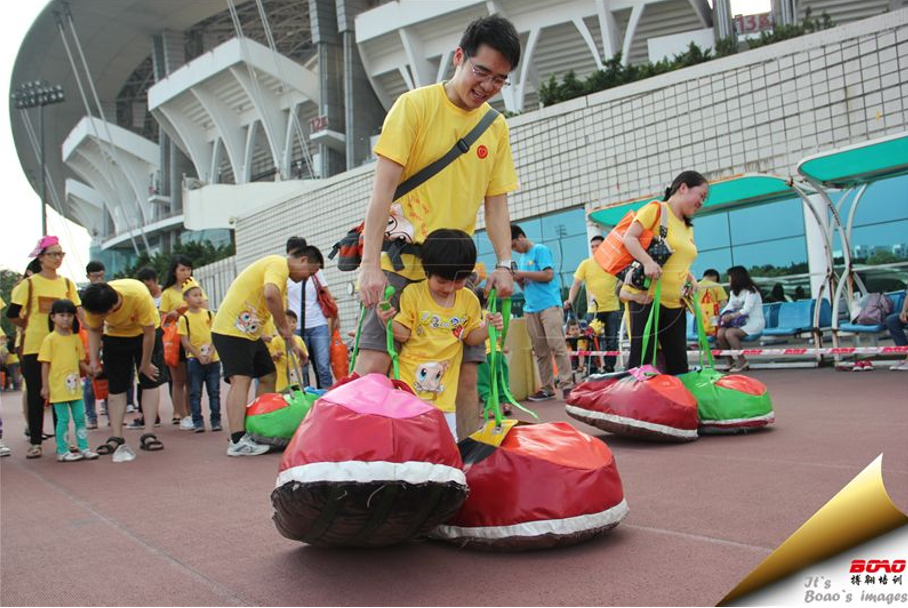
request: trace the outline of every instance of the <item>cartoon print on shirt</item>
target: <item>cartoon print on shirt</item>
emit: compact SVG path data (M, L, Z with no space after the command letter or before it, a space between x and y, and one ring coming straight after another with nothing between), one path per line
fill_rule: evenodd
M79 380L78 374L72 373L65 377L64 381L66 389L69 393L76 393L78 388L81 386Z
M405 216L401 206L398 202L391 206L385 233L386 238L393 241L400 240L409 243L413 243L414 231L413 225Z
M441 381L450 364L450 361L442 362L428 362L419 364L416 368L414 390L418 393L423 392L432 393L436 396L442 393L445 388Z
M212 345L208 344L204 344L200 346L199 350L201 355L206 357L210 355L213 349Z
M257 335L260 331L262 327L262 322L253 306L246 302L246 310L240 313L235 324L236 329L242 333L250 335Z

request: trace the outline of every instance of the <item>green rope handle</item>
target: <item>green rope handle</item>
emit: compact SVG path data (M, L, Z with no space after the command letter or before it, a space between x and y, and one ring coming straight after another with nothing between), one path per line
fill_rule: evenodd
M535 412L521 405L511 393L505 378L503 360L504 353L498 351L499 336L498 330L489 323L490 348L489 361L490 373L490 390L489 397L484 410L484 419L488 420L490 409L494 408L496 424L500 425L500 402L502 398L510 404L531 416L538 421L539 417ZM502 345L505 343L509 327L512 303L510 298L502 298L501 303L501 312L503 320L503 325L500 335L500 341ZM494 288L489 295L489 312L494 314L497 310L498 302ZM499 396L499 386L501 391Z
M392 371L393 379L400 380L399 361L398 354L395 347L395 343L393 333L393 319L389 319L386 325L386 348L392 363ZM384 301L389 302L395 291L394 286L387 285L384 292Z
M292 400L293 398L303 398L304 394L302 387L303 386L290 382L291 361L294 368L297 372L299 381L302 382L303 375L302 372L301 364L289 343L285 339L285 344L287 360L286 363L288 384L287 388ZM299 390L294 392L294 386Z
M361 307L357 329L355 336L352 356L348 368L348 375L352 375L355 367L356 360L358 356L360 338L367 308L361 304Z
M492 323L488 323L488 330L490 343L489 364L489 375L490 379L489 398L486 403L484 411L484 419L487 421L489 417L489 409L493 411L496 426L501 427L503 419L499 402L498 379L499 360L498 345L498 331ZM497 297L496 290L492 289L489 295L489 312L494 315L497 311Z
M643 342L641 357L645 355L648 349L651 329L655 327L655 331L658 332L659 322L659 311L661 304L661 291L662 283L660 277L657 281L650 312L648 318L644 331ZM653 337L654 347L652 362L654 368L656 365L657 359L656 336Z
M698 336L699 356L699 363L702 369L711 368L715 369L715 363L711 348L710 348L703 321L699 303L695 294L691 302L691 308L693 309ZM704 357L709 364L704 366Z

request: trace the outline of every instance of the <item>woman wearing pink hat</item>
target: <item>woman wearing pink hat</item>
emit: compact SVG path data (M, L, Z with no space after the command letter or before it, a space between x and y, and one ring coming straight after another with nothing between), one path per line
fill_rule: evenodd
M28 418L31 445L26 454L26 458L36 458L42 455L44 404L41 396L42 378L38 354L43 338L49 334L48 314L54 301L60 299L68 299L78 307L78 315L82 317L81 302L75 283L57 274L65 255L57 237L48 235L41 238L29 256L39 261L42 270L19 283L11 296L12 302L7 311L7 316L11 322L23 329L21 369L27 386Z

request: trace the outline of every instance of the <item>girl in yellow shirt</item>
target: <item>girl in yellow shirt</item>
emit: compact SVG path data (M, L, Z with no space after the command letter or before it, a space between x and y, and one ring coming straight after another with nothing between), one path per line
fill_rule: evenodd
M88 374L88 366L85 361L85 352L78 331L77 309L72 301L61 299L53 302L48 316L50 332L42 341L37 359L41 364L42 383L40 393L41 398L52 405L57 416L56 432L57 461L70 462L84 459L91 460L98 458L98 454L88 448L85 414L80 373ZM70 452L66 437L71 415L73 420L79 453Z

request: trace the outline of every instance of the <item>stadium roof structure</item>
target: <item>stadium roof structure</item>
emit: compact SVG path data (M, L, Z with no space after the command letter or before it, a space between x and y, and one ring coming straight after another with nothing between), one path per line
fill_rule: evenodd
M828 187L847 188L861 185L878 180L908 173L908 133L902 133L814 155L804 159L797 165L797 171L806 178Z

